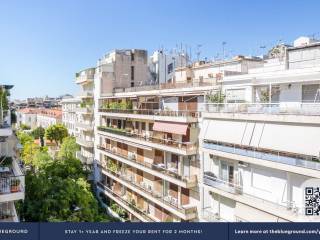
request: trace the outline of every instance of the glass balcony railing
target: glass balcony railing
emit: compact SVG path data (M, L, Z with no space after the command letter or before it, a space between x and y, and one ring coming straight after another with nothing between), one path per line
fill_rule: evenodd
M157 116L179 117L188 117L197 118L201 116L201 112L197 111L188 111L190 110L182 111L173 111L157 109L110 109L101 107L100 109L99 107L99 112L115 113L126 114L148 115Z
M108 194L112 195L113 197L117 199L117 201L121 202L129 207L138 214L142 216L149 222L154 222L154 220L150 217L149 217L147 213L138 208L137 206L126 200L125 199L124 197L119 195L116 193L110 188L109 188L101 182L97 182L98 187L99 187L104 190L108 192Z
M280 103L211 103L205 104L205 111L211 113L236 113L253 114L288 115L309 115L320 116L320 103L307 103L309 102L304 103L296 102L282 102Z
M109 147L98 145L98 149L105 151L112 154L126 159L142 166L161 173L167 176L172 177L183 182L188 183L196 182L197 180L196 175L190 176L191 177L182 176L177 173L178 169L175 170L177 171L168 170L170 169L165 168L164 164L155 164L144 162L142 162L138 161L136 157L134 157L135 155L130 156L123 154L116 150L111 149L111 147Z
M320 161L314 157L310 156L304 156L292 154L285 156L284 153L277 151L264 152L258 149L251 149L247 147L231 144L227 144L216 142L212 142L204 140L203 144L203 148L205 148L234 154L270 161L281 163L294 166L312 169L316 170L320 170Z
M107 132L114 134L120 135L136 139L158 144L181 149L187 151L193 151L197 149L197 145L196 143L186 142L180 142L172 139L168 139L158 138L150 136L144 135L139 134L132 131L129 131L125 129L112 128L112 127L99 126L97 130Z
M225 181L217 177L211 172L204 172L203 179L204 184L220 189L225 191L228 192L236 194L241 194L242 190L242 187L239 185L235 183L227 181Z

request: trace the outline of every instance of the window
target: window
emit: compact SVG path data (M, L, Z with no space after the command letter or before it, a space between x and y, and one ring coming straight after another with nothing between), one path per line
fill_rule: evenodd
M173 63L171 63L167 66L168 68L167 72L168 70L168 74L172 73L173 71Z
M134 66L131 66L131 80L134 80Z
M134 59L134 54L135 53L131 52L131 61L134 61L135 57Z

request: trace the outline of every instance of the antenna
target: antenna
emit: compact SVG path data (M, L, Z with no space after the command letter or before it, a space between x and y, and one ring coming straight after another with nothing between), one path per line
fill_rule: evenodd
M199 61L201 53L200 47L201 49L202 45L203 44L197 44L197 52L196 53L197 57L197 61Z

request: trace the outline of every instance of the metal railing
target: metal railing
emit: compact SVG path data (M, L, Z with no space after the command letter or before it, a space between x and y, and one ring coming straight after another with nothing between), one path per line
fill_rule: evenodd
M113 151L110 146L110 148L109 148L99 145L97 148L104 151L108 152L114 155L118 156L135 163L136 164L137 164L155 171L161 172L161 173L170 177L173 177L177 179L186 183L192 182L196 182L196 175L195 175L188 177L182 176L175 172L168 170L168 169L155 164L145 162L141 162L139 161L135 158L129 158L128 155L125 155L116 150L117 151Z
M320 170L320 160L312 156L304 156L296 154L291 154L285 153L278 151L271 150L268 152L263 152L263 150L258 148L250 147L243 146L234 144L228 144L215 141L210 141L204 140L203 145L204 148L211 149L228 153L236 154L249 157L270 161L281 163L294 166L307 168L316 170Z
M216 78L208 78L201 81L202 80L197 81L193 81L189 83L187 82L183 82L169 83L163 84L147 85L125 88L115 88L114 91L115 93L130 92L148 91L153 90L162 90L166 89L183 88L202 87L210 86L214 86L216 83Z
M107 168L104 164L98 163L105 171L120 179L124 181L128 184L138 189L146 194L147 194L161 202L185 215L191 213L196 210L196 207L184 208L183 206L179 206L178 203L174 203L173 201L169 201L169 199L162 193L156 192L152 189L145 187L139 183L135 182L133 175L129 175L124 173L120 170L119 172L115 172Z
M206 208L202 209L202 217L205 221L212 222L226 222L228 221L224 219L219 216L218 213L214 213L213 210L214 209L209 208Z
M283 102L279 103L205 103L205 111L211 113L235 113L254 114L287 115L303 115L320 116L320 103L312 103L302 102L304 103L296 102Z
M121 196L117 194L111 189L109 188L101 182L97 182L97 185L101 188L106 191L114 197L119 201L126 205L132 209L136 212L141 215L147 220L150 222L154 222L154 220L150 217L149 217L147 213L141 210L136 206L124 199L123 196Z
M182 149L187 151L191 151L196 150L197 146L197 144L196 143L186 142L182 142L171 139L156 138L156 137L138 134L131 131L128 131L124 129L120 129L116 128L99 126L97 130L107 132L114 134L120 135L136 139L154 143L163 145L176 148Z
M201 112L197 111L185 110L174 111L157 109L115 109L99 108L99 112L115 113L126 114L132 114L145 115L160 116L179 117L187 117L198 118L201 116Z
M11 176L7 177L1 177L0 180L0 195L3 194L8 194L12 193L21 192L23 191L22 181L21 177L23 176Z

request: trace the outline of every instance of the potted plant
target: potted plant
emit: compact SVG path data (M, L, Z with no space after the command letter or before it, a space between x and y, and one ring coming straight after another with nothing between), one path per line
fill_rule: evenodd
M12 179L10 183L10 188L11 192L18 192L19 190L19 188L20 180L16 178L17 179Z

